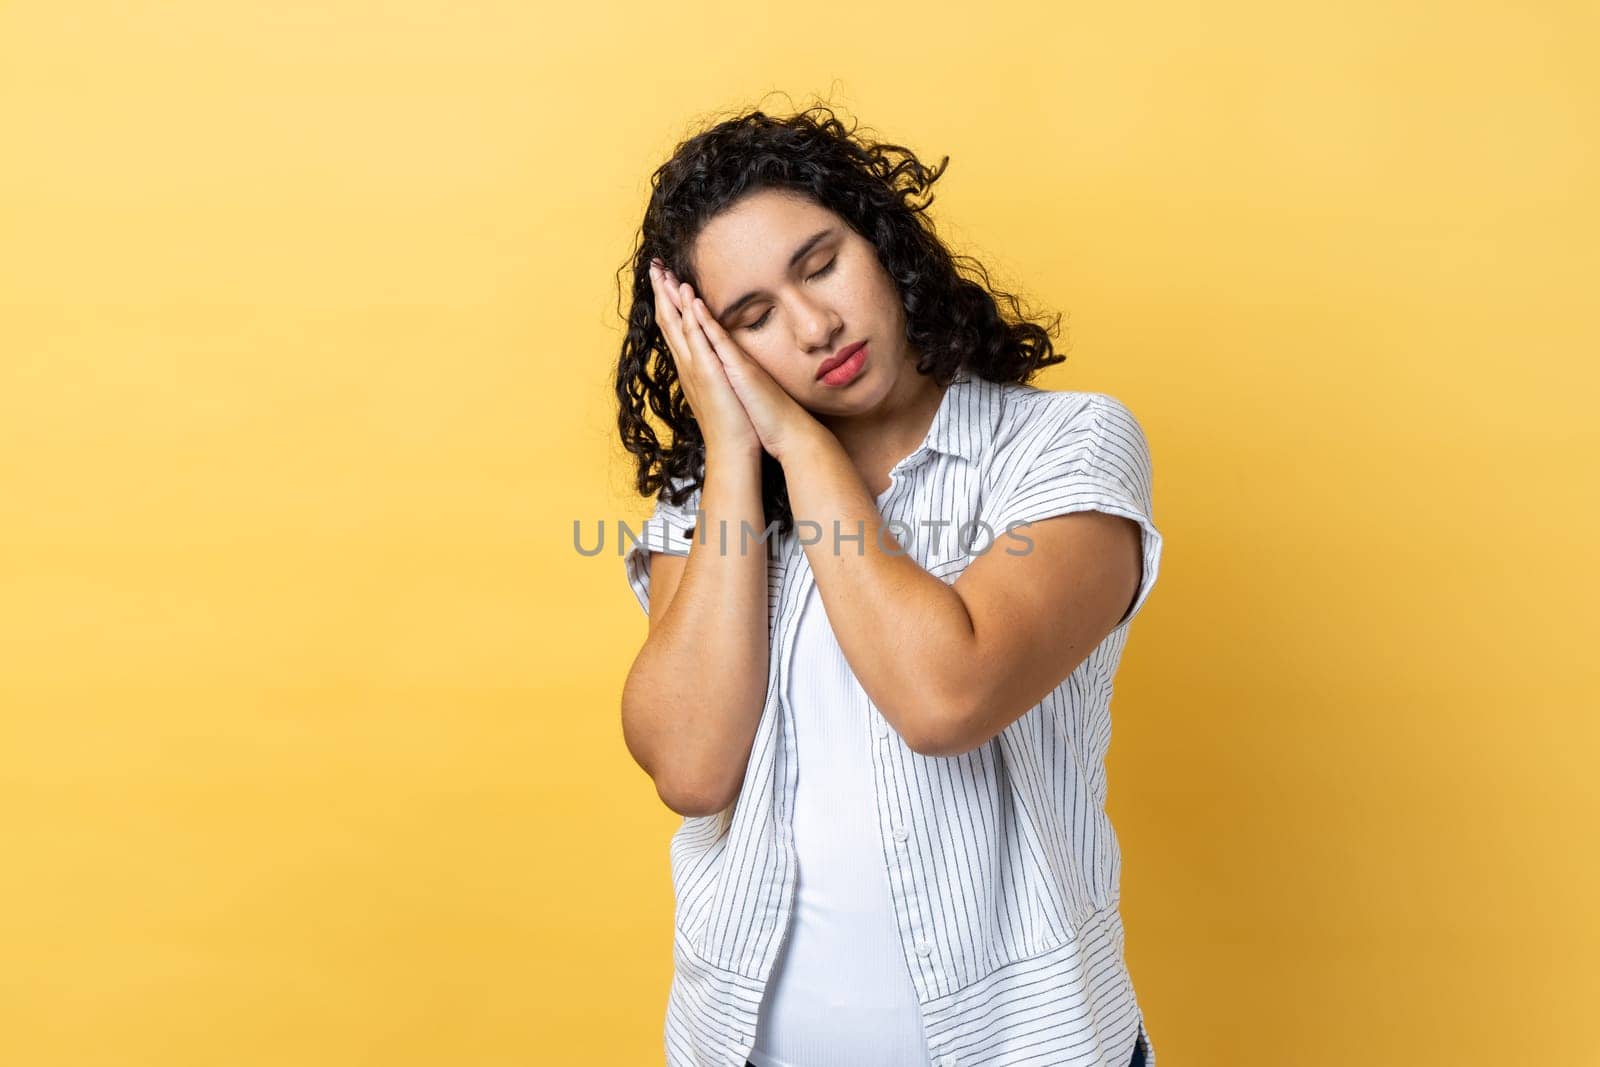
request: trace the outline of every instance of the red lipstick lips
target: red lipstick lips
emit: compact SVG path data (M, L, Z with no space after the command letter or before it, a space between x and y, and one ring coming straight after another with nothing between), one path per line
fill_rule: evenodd
M863 341L851 344L827 359L819 366L816 377L820 379L829 372L847 361L861 349L867 343Z

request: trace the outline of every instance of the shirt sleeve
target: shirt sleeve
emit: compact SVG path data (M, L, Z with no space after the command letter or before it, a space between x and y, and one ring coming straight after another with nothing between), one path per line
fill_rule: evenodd
M663 552L670 555L687 556L695 533L701 496L701 487L696 487L682 505L674 505L666 500L665 490L658 497L653 511L640 528L630 528L636 539L630 540L628 534L619 529L619 537L624 553L623 559L626 578L647 617L649 612L650 556L652 552Z
M1152 519L1152 466L1147 440L1137 419L1125 405L1107 394L1091 393L1087 403L1075 405L1064 415L1040 422L1039 442L1027 444L1022 472L999 510L994 536L1015 545L1006 532L1016 526L1074 512L1095 510L1132 519L1140 526L1142 566L1136 597L1114 631L1127 625L1141 609L1156 580L1162 551L1162 536Z

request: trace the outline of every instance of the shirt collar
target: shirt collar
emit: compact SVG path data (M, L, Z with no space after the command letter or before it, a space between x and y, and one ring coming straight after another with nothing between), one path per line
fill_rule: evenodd
M922 448L976 461L992 438L999 413L999 384L977 376L963 368L947 387Z

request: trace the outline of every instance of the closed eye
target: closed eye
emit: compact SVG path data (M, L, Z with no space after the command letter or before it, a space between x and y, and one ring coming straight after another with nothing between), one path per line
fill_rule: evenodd
M759 331L770 316L772 310L770 306L764 314L759 318L744 328L750 331ZM830 273L833 269L837 262L837 255L823 267L810 276L810 280L822 277Z

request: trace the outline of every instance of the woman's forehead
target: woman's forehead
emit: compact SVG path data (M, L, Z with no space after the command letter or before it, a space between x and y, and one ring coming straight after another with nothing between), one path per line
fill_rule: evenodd
M791 255L818 234L826 231L830 237L837 237L848 229L835 213L805 198L763 191L734 204L707 223L695 240L690 256L697 277L704 281L738 274L781 272L788 266Z
M755 245L772 254L788 251L791 243L796 243L818 229L841 224L842 220L831 210L800 194L771 190L760 190L734 203L707 222L697 240L696 244L723 251L738 247Z

